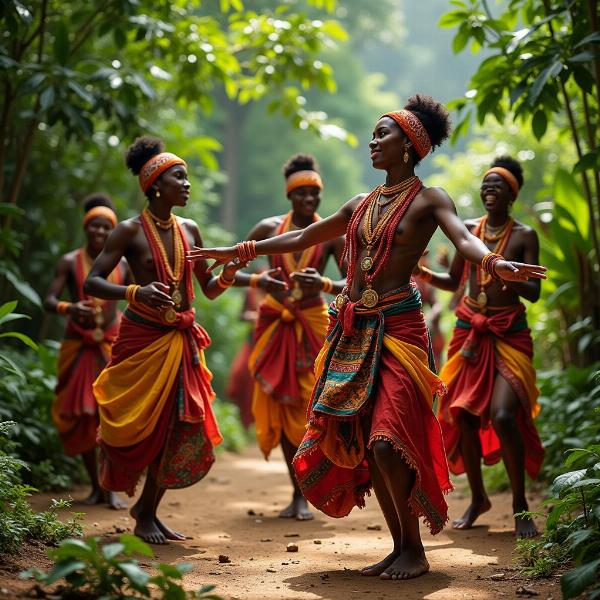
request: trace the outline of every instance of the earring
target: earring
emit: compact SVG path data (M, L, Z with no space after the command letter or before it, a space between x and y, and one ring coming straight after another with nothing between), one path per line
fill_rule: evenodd
M408 163L409 159L409 154L407 149L405 147L404 156L403 154L403 159L404 163Z
M156 200L157 199L160 198L160 192L157 188L155 195Z

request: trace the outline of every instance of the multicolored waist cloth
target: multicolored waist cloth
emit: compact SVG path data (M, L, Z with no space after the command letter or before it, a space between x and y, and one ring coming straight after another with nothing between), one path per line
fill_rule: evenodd
M415 287L410 285L383 296L378 306L368 310L358 304L351 304L352 315L339 314L333 305L329 308L330 328L326 342L317 359L315 367L318 379L311 403L308 429L294 459L294 470L303 493L310 502L329 516L338 517L347 516L354 506L364 507L364 496L372 486L365 453L375 441L382 440L389 442L415 472L415 480L408 503L416 516L423 516L432 533L439 533L447 519L447 507L443 494L451 490L441 432L432 409L433 395L445 393L444 386L431 369L430 340L421 310L420 294Z
M51 409L52 419L59 433L66 454L75 455L86 452L95 447L98 423L98 410L92 387L93 383L110 359L111 346L117 336L119 325L118 318L103 331L104 337L100 340L94 339L94 329L84 329L70 319L67 322L64 339L61 344L58 359L58 379L55 391L55 398Z
M465 469L460 450L460 430L459 425L460 411L464 410L481 418L480 438L484 463L490 465L502 459L500 441L491 425L490 410L493 389L497 375L501 375L510 385L521 404L517 418L525 449L525 468L531 477L536 477L543 461L544 450L533 420L540 410L537 400L539 392L536 386L536 374L532 363L533 345L525 314L525 306L521 304L500 308L490 308L486 314L474 310L469 299L465 296L456 310L457 321L448 350L448 360L439 375L448 388L448 395L439 403L438 414L448 455L450 470L455 474L463 473Z
M158 485L164 488L188 487L205 476L214 461L214 446L222 441L211 406L215 396L211 384L212 375L206 365L203 351L211 343L208 333L194 321L195 313L193 309L177 314L177 320L172 324L165 324L159 314L138 303L128 306L121 323L118 338L113 347L111 361L94 384L94 392L99 408L100 423L99 440L101 448L100 483L106 489L132 494L143 470L149 466L153 469Z
M299 446L306 430L306 413L315 382L313 369L315 360L325 340L328 319L326 306L320 296L304 301L282 304L270 295L261 303L254 337L255 341L248 363L251 374L254 379L253 404L252 408L255 420L258 443L265 457L269 456L271 450L279 444L282 432L294 446Z

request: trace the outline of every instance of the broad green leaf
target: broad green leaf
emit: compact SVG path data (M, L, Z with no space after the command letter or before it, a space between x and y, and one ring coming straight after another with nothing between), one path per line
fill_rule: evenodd
M67 560L67 561L56 564L53 569L49 572L44 581L45 585L50 585L70 574L78 570L86 568L86 562L75 560Z
M590 218L588 205L579 186L571 174L560 168L556 172L553 187L553 196L556 205L561 207L571 215L583 241L589 241L590 229Z
M118 562L118 567L129 579L134 586L138 588L145 587L150 579L150 575L143 570L140 566L132 562Z
M2 322L1 319L14 311L18 304L18 302L16 301L10 301L5 303L0 306L0 323Z
M582 469L575 471L569 472L562 474L555 478L554 482L552 483L551 490L551 494L558 496L561 492L575 484L577 482L585 478L586 474L586 469Z
M108 560L110 560L122 553L125 547L122 543L111 543L103 546L102 551L103 556Z
M138 537L130 534L124 534L119 537L120 542L124 547L124 553L128 555L135 553L137 553L144 556L153 557L154 555L153 551L149 545Z
M548 80L557 76L563 70L563 65L560 59L554 62L540 73L534 82L531 88L528 99L530 106L535 106L542 91Z
M66 65L69 57L69 50L70 46L69 37L69 32L66 21L64 19L58 22L56 32L55 30L54 49L54 56L60 65Z
M33 349L33 350L37 350L38 347L36 343L28 336L19 332L4 332L0 334L0 338L14 338L18 339L26 345Z
M589 586L594 583L600 563L600 558L583 565L564 574L561 578L561 589L564 600L578 596Z
M548 121L546 113L542 110L537 110L534 115L532 121L532 130L537 139L540 140L544 135L547 129Z
M41 299L37 293L27 282L23 281L14 273L6 268L0 269L0 274L4 275L8 281L12 284L19 293L32 303L40 308L42 307Z

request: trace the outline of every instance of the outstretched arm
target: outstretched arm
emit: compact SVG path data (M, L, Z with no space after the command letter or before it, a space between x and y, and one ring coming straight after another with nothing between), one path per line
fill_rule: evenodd
M422 267L418 265L414 275L423 279L426 283L443 290L453 292L457 290L460 285L465 264L465 260L461 254L457 252L454 257L449 270L447 273L435 272L427 268Z
M429 188L426 192L434 208L434 217L444 233L464 258L478 265L482 263L483 259L490 251L480 239L470 233L458 216L454 204L446 192L438 188ZM494 268L497 275L504 280L511 281L526 281L530 278L539 279L545 279L546 268L541 266L504 260L496 262Z
M275 255L301 251L307 248L336 238L344 234L355 206L362 197L362 195L352 199L331 216L316 222L304 229L285 233L256 243L256 251L258 255ZM217 259L215 263L208 268L209 272L219 265L224 264L237 256L236 246L232 247L208 248L200 248L196 247L188 253L188 259L196 261L209 258Z

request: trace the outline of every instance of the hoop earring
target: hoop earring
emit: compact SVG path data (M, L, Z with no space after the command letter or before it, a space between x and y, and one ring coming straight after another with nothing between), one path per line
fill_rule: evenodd
M409 154L407 149L405 147L404 156L403 154L403 159L404 163L408 163L409 159Z

